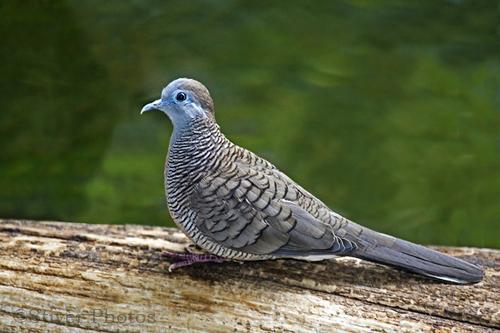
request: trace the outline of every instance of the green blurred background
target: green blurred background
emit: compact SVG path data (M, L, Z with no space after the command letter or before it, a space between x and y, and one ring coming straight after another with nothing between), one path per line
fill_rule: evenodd
M163 165L172 128L167 118L159 113L138 117L143 104L157 98L166 82L181 76L193 77L207 84L215 101L219 123L230 139L267 158L341 214L375 229L426 244L439 244L500 247L500 49L497 1L263 1L157 1L1 1L0 12L0 217L26 218L101 223L172 225L163 196Z

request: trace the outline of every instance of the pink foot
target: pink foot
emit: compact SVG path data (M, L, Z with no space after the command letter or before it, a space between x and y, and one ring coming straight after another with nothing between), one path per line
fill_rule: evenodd
M222 257L210 254L185 253L178 253L166 252L161 255L167 257L177 260L174 264L169 265L169 271L171 272L177 268L189 266L198 263L208 263L212 262L217 263L221 263L228 260Z

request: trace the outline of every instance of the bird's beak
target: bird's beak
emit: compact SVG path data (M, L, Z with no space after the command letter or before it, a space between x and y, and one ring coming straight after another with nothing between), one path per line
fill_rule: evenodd
M162 102L161 98L150 103L145 105L140 112L140 114L144 114L142 113L147 112L153 110L161 110Z

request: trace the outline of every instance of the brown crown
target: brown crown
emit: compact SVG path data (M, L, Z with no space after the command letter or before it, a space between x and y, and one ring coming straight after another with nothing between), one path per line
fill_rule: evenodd
M213 114L215 112L214 108L214 104L209 92L207 88L203 84L198 81L191 79L182 79L178 86L179 89L188 90L192 92L196 97L200 103L203 108Z

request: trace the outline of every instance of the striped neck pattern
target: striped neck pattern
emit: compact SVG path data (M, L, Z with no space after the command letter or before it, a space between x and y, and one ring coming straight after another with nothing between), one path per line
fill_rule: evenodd
M234 145L223 135L215 121L209 118L201 118L194 120L181 129L174 129L169 149L165 171L165 185L168 207L174 219L178 225L183 223L189 213L191 204L189 200L195 186L208 171L219 169L224 162L230 162L227 158L231 150L234 150Z

